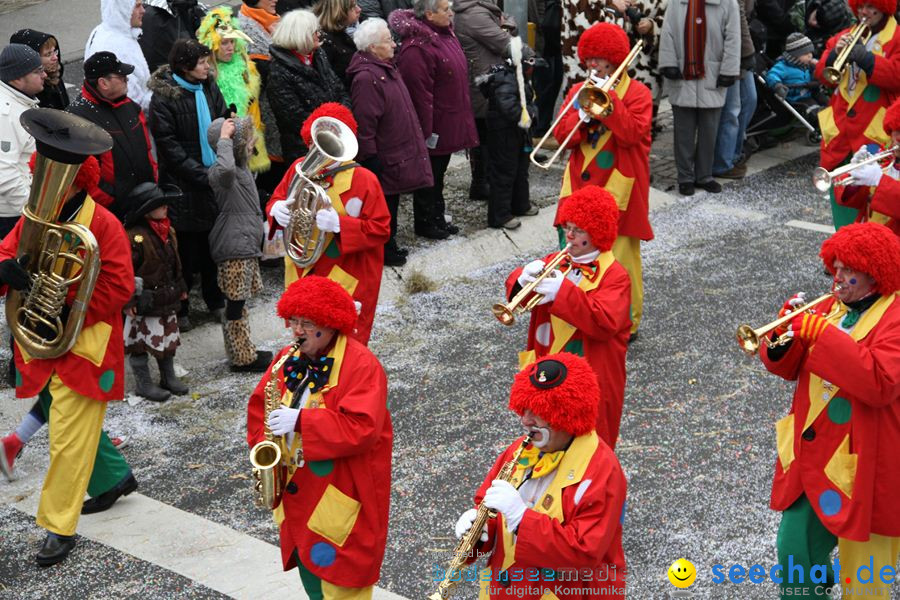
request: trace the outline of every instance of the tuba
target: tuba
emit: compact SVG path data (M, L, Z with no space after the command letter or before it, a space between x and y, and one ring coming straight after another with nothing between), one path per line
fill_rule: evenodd
M52 109L29 109L22 114L20 120L24 128L35 138L37 149L32 184L28 200L23 210L23 220L17 258L29 257L22 263L32 278L30 288L22 291L10 290L6 303L5 313L11 332L22 351L33 358L48 359L59 357L71 349L80 333L100 269L100 259L97 241L89 229L82 224L58 222L72 184L86 156L99 154L112 148L112 139L106 131L86 120L71 114ZM71 289L75 289L68 315L64 315Z
M254 445L250 452L249 458L252 466L252 474L254 482L255 501L258 506L272 510L276 509L280 503L287 483L286 470L282 462L282 453L280 439L276 440L269 427L268 422L269 414L281 405L281 400L278 387L278 374L286 360L295 353L299 345L296 341L289 351L272 367L269 380L265 386L264 412L263 416L265 439Z
M331 207L331 203L324 188L316 182L330 166L350 160L356 156L358 149L358 142L349 127L337 119L330 117L320 117L311 124L311 148L303 161L296 166L296 172L287 192L287 199L292 200L290 221L282 234L286 253L297 266L302 269L315 264L325 250L325 237L316 225L316 212Z

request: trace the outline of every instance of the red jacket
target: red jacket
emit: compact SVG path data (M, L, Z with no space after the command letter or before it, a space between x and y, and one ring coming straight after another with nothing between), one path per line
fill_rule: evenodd
M818 117L822 134L820 153L820 165L831 171L858 150L861 145L871 143L882 145L888 142L890 137L883 129L884 113L900 93L900 36L896 35L897 23L892 16L886 15L885 27L877 34L873 52L875 56L875 65L870 78L860 69L852 97L849 91L850 68L847 68L827 108L819 112ZM828 42L815 70L815 77L827 85L823 75L827 59L842 35L850 30L846 29L833 36Z
M100 270L88 307L81 332L73 348L67 353L55 359L24 359L20 347L15 343L15 362L22 381L16 388L16 397L25 398L35 396L44 388L53 373L57 373L64 384L77 393L101 401L120 399L124 396L124 354L122 310L134 292L134 277L129 243L122 225L110 212L87 197L75 222L86 221L98 244L100 257ZM15 258L24 219L20 218L15 227L0 244L0 260Z
M294 472L282 501L284 519L280 531L282 558L285 571L295 567L292 555L295 549L302 564L316 576L335 585L347 587L365 587L377 583L386 543L391 482L392 426L387 406L387 381L382 366L371 352L356 340L339 334L330 354L335 360L329 381L320 393L311 395L310 402L319 402L320 408L304 408L299 419L304 464ZM267 371L251 396L248 405L248 442L250 447L263 439L265 387L271 377ZM278 377L280 391L284 393L283 370ZM287 350L287 346L274 358L273 365Z
M557 598L625 598L625 558L621 541L627 483L614 452L592 432L574 439L556 470L553 481L531 509L526 509L513 541L499 523L501 517L489 521L489 541L477 548L481 552L493 551L487 563L491 570L490 582L484 582L491 598L538 600L543 597L543 589L549 587ZM509 461L521 442L520 437L497 460L473 499L478 504L504 464ZM514 549L514 560L507 565L507 549ZM505 571L510 583L508 587L503 584L501 574Z
M826 329L811 348L796 340L779 360L773 360L768 349L762 348L760 355L768 371L797 383L790 413L776 425L778 449L771 499L772 509L784 511L804 493L825 527L836 536L865 542L871 533L887 536L900 536L900 471L895 467L900 445L900 305L896 294L880 299L865 312L849 335L835 326ZM834 302L828 301L815 309L820 314L827 314ZM844 315L843 311L828 321L837 324Z
M588 361L597 376L601 394L597 425L597 433L613 449L617 440L622 411L626 378L625 360L630 332L630 279L624 268L612 258L612 253L601 253L595 262L598 266L597 279L592 282L585 278L577 285L567 278L553 302L535 307L531 312L526 352L520 353L520 369L545 355L566 351L582 356ZM506 284L509 299L520 289L517 279L523 270L518 268L509 275ZM552 254L543 259L546 264L556 254Z
M892 230L896 235L900 236L900 183L891 173L900 176L896 170L892 169L880 179L879 185L874 188L862 186L847 186L835 189L835 199L839 204L857 209L856 222L872 221L882 223Z
M635 237L647 241L653 239L653 233L649 220L649 159L651 144L652 94L644 84L625 75L610 95L613 106L612 113L601 122L580 123L577 109L572 107L554 130L554 136L560 144L575 126L577 130L568 146L572 151L565 171L557 214L565 199L575 191L587 185L600 185L614 195L620 211L618 235ZM584 84L577 84L571 89L565 100L566 105ZM589 135L600 135L595 144L588 140ZM561 225L557 216L556 225Z
M340 216L340 233L330 236L325 252L313 266L301 272L289 257L285 257L285 287L302 276L309 274L324 276L341 284L361 306L354 336L364 344L368 343L374 319L382 279L384 247L390 236L390 216L380 184L372 172L362 167L355 167L324 178L328 195ZM285 199L297 165L302 163L302 158L293 163L271 197L266 210L268 216L274 203ZM269 216L271 232L280 226Z

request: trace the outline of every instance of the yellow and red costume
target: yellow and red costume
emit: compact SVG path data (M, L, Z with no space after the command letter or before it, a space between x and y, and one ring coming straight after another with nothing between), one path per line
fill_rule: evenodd
M560 144L573 129L577 129L568 146L572 152L565 170L555 224L560 225L559 211L572 193L588 185L601 185L614 196L619 210L618 237L612 251L631 276L632 331L637 331L642 317L643 295L640 241L653 240L653 233L649 220L649 156L651 144L652 95L647 86L624 73L609 94L612 104L612 112L602 119L583 122L577 107L572 107L559 122L553 133ZM585 31L578 43L578 54L583 63L589 58L604 58L617 67L626 57L630 46L627 35L619 26L609 23L599 23ZM574 85L565 99L565 106L577 94L584 84Z

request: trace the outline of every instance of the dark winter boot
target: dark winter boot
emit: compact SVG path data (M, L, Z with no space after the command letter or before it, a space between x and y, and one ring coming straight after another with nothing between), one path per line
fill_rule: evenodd
M149 370L148 359L148 354L147 353L129 355L129 360L134 376L136 383L136 388L135 392L140 396L148 400L156 402L161 402L169 399L171 394L158 386L152 381Z
M187 394L189 390L187 385L176 376L174 369L174 356L169 356L164 358L157 358L157 362L160 370L160 385L164 388L170 391L175 395L179 396Z

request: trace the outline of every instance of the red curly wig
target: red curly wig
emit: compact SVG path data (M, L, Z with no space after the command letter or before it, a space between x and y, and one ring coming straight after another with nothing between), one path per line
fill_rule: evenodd
M98 160L93 156L89 156L81 165L72 185L78 189L87 191L89 195L93 190L97 189L100 179L100 168ZM33 175L36 159L36 154L34 151L30 157L29 164L30 171Z
M894 15L896 11L896 0L849 0L849 5L855 17L856 16L860 7L866 4L869 4L884 14L885 19Z
M358 316L353 299L339 283L321 276L310 275L293 282L282 295L277 305L277 312L280 317L287 320L293 317L309 319L317 325L337 330L345 334L351 334Z
M322 104L315 109L304 122L301 129L301 136L305 144L309 146L311 142L311 127L313 122L320 117L331 117L340 121L349 127L355 136L359 127L350 109L339 103L331 102Z
M884 130L889 136L893 133L891 132L900 130L900 100L895 100L887 110L884 116L883 123Z
M879 294L888 295L900 289L900 240L888 227L876 223L868 222L849 225L842 227L822 244L820 255L826 268L834 275L834 260L839 260L850 268L867 274L875 279Z
M630 51L631 45L627 35L623 29L617 25L603 22L593 25L582 34L578 42L577 49L579 59L583 64L590 58L600 58L608 60L614 66L618 66L626 57Z
M510 395L509 408L520 416L528 409L547 422L552 429L579 436L595 430L599 407L600 390L596 374L585 359L573 354L564 352L545 356L516 374Z
M593 245L603 252L610 250L617 236L617 230L619 215L619 211L613 195L603 188L595 185L590 185L581 188L565 199L557 217L557 222L563 224L571 222L588 233Z

